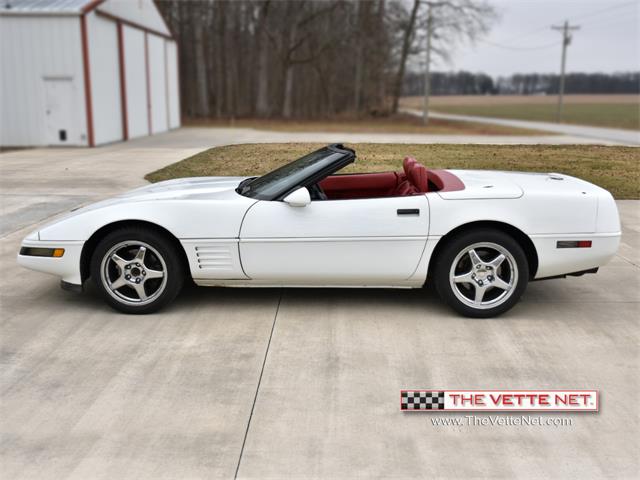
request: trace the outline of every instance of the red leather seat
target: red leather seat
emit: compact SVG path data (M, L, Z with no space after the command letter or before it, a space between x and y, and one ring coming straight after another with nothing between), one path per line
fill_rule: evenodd
M428 174L426 168L411 157L406 157L403 162L404 177L397 187L393 192L393 196L401 196L414 195L427 192L428 190Z
M408 180L404 180L406 181L401 182L391 195L392 196L405 196L414 195L419 193L415 186Z
M443 170L429 170L419 163L413 157L406 157L403 161L403 170L399 172L391 172L360 174L351 174L330 176L321 181L320 185L329 199L333 200L340 199L375 198L417 195L428 192L430 183L433 189L445 191L464 189L464 185L455 175Z
M318 184L322 188L329 199L377 198L390 196L397 187L399 181L397 172L385 172L381 173L353 174L336 175L327 177Z
M403 163L403 167L404 173L407 178L409 177L409 173L412 168L418 162L412 157L408 157L408 156L404 158Z
M422 165L417 163L414 164L409 173L409 180L413 186L417 189L418 193L424 193L428 192L428 174L427 169Z
M413 195L419 193L415 187L412 183L410 179L410 175L413 168L417 163L415 159L411 157L405 157L403 161L403 168L404 176L401 172L399 175L400 182L393 192L391 196L402 196Z

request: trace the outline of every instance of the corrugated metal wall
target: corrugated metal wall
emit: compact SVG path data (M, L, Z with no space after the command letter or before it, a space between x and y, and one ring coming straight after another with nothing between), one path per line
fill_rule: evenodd
M96 145L123 140L120 80L118 49L117 25L114 21L103 18L91 12L87 17L92 98L94 135Z
M89 145L89 128L87 119L81 23L80 16L13 16L0 16L0 101L1 107L0 144L6 146ZM180 126L179 82L176 43L170 39L123 22L118 27L118 21L93 11L86 16L93 136L95 145L123 140L128 132L128 138L163 132ZM122 32L122 61L124 76L120 73L119 27ZM124 89L121 81L124 77Z
M150 88L152 127L152 133L158 133L168 130L167 89L164 44L165 40L161 37L151 34L147 34L149 62Z
M181 119L180 108L179 80L178 59L177 44L173 41L166 41L166 55L168 78L169 117L169 128L171 129L179 127Z
M79 17L50 16L44 17L20 16L0 16L0 146L37 146L53 144L88 145L87 134L80 27ZM47 124L46 81L68 82L68 89L71 95L67 105L72 121L61 126L66 130L66 140L51 136Z
M123 29L124 58L126 85L126 96L129 138L133 138L149 134L148 114L147 107L147 89L145 57L145 33L139 29L129 27L125 25Z

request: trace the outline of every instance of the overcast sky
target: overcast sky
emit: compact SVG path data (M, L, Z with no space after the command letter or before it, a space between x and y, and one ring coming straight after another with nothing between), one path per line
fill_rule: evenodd
M574 35L572 44L568 47L567 72L607 72L640 70L640 1L607 0L489 0L501 16L484 40L476 42L475 46L461 45L457 47L450 64L440 62L434 66L436 70L467 70L475 72L482 71L494 76L533 72L559 72L561 53L561 33L550 29L552 24L561 25L565 19L581 27ZM537 48L555 44L547 48Z

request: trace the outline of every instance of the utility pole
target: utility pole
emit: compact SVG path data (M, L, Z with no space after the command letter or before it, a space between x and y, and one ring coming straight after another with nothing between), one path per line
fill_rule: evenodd
M429 5L427 20L426 58L426 62L424 82L424 92L423 115L423 123L426 127L429 121L428 114L429 108L430 86L430 75L431 53L432 48L431 46L433 30L433 17L432 12L433 6Z
M360 2L355 2L355 13L356 17L355 24L355 29L357 33L355 38L356 44L356 53L355 64L356 70L355 74L354 97L354 107L355 113L358 118L360 117L360 100L361 94L362 72L363 43L362 34L362 22L361 18L362 14L361 9L362 7Z
M559 90L556 114L556 122L560 123L562 120L563 104L563 100L565 85L566 50L572 39L572 31L581 29L579 26L570 26L568 21L565 21L562 26L551 26L553 30L561 31L563 36L562 45L561 70L559 86Z
M447 1L423 1L428 7L427 17L426 48L426 61L424 81L423 117L423 125L428 125L429 120L428 116L429 110L429 102L431 86L430 77L431 54L432 48L432 41L434 34L433 24L434 20L433 12L434 8L447 5Z

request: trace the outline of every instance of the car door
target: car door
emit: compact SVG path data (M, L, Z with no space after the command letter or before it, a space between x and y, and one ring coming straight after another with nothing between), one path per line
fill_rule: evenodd
M282 201L257 201L246 214L240 230L240 255L244 271L253 280L286 284L331 285L390 285L409 278L416 269L424 249L429 227L429 204L426 195L342 200L316 200L303 207L294 207Z

